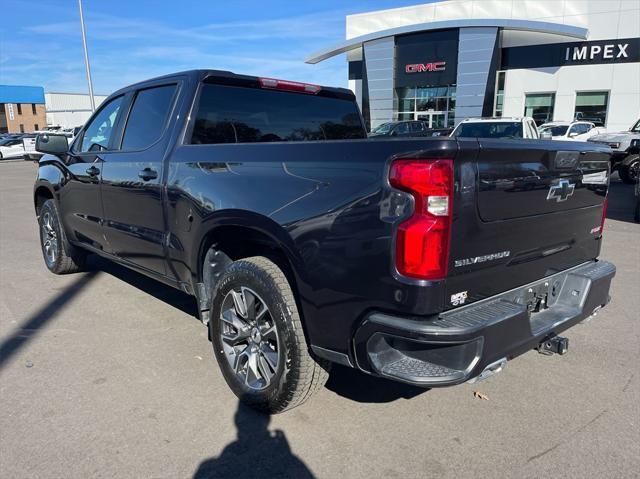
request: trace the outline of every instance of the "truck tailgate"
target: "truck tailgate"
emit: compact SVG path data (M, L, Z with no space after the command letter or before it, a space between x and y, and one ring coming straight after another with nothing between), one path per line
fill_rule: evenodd
M599 255L601 239L600 229L609 181L609 150L578 142L478 139L477 156L463 159L457 166L459 187L456 192L445 303L447 309L497 294L593 259Z

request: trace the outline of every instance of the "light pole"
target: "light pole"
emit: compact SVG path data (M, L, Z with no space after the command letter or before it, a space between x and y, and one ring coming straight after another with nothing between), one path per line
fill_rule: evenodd
M78 0L78 4L79 8L82 37L84 52L84 59L85 63L87 80L89 92L91 108L91 112L95 111L95 101L93 91L92 79L91 74L87 45L82 3L82 0Z

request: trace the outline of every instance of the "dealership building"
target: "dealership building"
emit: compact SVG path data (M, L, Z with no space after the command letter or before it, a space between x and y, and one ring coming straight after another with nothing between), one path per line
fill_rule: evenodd
M610 131L627 130L640 116L640 0L453 0L346 16L346 40L309 55L305 62L316 63L337 55L346 54L350 87L356 96L368 125L372 128L391 120L422 119L433 128L451 127L468 117L507 116L512 117L531 116L537 122L585 119L603 125Z

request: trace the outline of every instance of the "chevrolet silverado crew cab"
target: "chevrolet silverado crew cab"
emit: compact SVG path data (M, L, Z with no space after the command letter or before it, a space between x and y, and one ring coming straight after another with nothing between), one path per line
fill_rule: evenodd
M374 375L424 387L449 386L488 376L500 370L506 361L535 348L547 354L566 352L567 340L558 335L606 306L615 266L599 259L609 180L609 147L594 144L541 140L446 137L369 139L353 94L349 90L207 70L186 72L149 80L117 91L105 100L69 146L64 136L40 135L36 147L42 153L33 194L45 265L56 275L83 270L87 253L99 254L194 296L201 321L207 325L215 356L227 384L245 402L267 412L280 412L302 403L323 385L332 362Z

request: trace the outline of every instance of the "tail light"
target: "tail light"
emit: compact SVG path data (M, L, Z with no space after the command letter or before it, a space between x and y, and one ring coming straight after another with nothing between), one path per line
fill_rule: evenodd
M601 236L604 232L604 227L606 216L607 209L608 205L608 197L605 197L604 203L603 204L603 208L601 220L600 229L599 233Z
M270 78L259 78L259 83L262 88L297 92L311 94L317 94L321 90L321 86L310 84Z
M442 279L447 275L451 226L453 186L453 159L434 159L432 160L397 160L392 163L389 175L389 181L392 186L411 194L414 198L415 206L412 216L399 225L396 234L396 268L401 275L426 280Z

